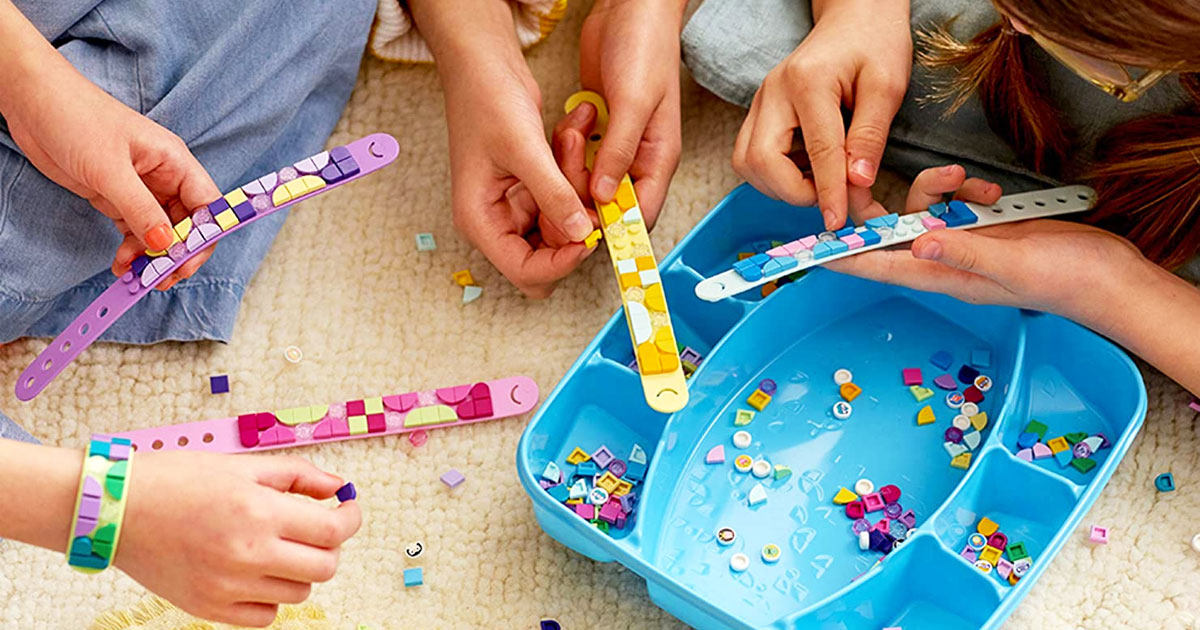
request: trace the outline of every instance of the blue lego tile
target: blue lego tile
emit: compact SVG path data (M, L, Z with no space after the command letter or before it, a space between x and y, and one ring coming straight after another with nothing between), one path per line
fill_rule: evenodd
M869 219L865 221L865 226L869 228L890 227L894 227L898 221L898 215L894 213L893 213Z
M860 237L862 237L864 241L864 246L868 246L880 243L882 239L878 233L871 229L866 229L859 233Z
M855 227L852 225L848 225L848 226L836 231L835 236L840 239L846 236L855 232Z
M936 203L929 206L928 210L932 216L940 218L949 211L949 209L946 203Z
M764 253L760 253L753 256L746 260L760 267L771 259L770 256Z
M257 213L249 201L246 201L239 204L232 209L240 222L245 222L256 216Z
M423 569L419 567L414 568L404 569L403 578L405 587L409 588L423 585Z

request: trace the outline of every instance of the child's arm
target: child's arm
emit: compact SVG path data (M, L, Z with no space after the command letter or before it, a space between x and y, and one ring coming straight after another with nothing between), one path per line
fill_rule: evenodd
M595 228L577 193L559 169L546 138L541 113L541 95L517 44L511 7L501 0L411 0L409 6L420 31L434 55L445 93L449 137L454 219L457 227L517 287L532 297L548 297L557 281L570 273L594 250L581 243Z
M312 583L330 580L337 568L340 545L358 530L362 513L353 500L334 509L295 500L289 493L327 500L344 482L297 457L230 456L205 453L136 453L115 565L154 592L194 615L239 625L266 626L273 621L278 603L298 603L308 598ZM8 506L0 518L0 536L61 552L66 548L78 487L83 453L74 450L34 445L0 439L0 505Z
M943 230L926 233L913 242L912 250L879 250L829 263L831 269L893 284L948 294L968 302L1009 305L1060 314L1101 333L1144 359L1195 394L1200 394L1200 290L1148 261L1127 240L1091 226L1054 220L1034 220L975 230ZM999 187L976 179L965 181L961 166L925 170L914 183L909 196L908 211L918 210L940 200L941 193L957 191L964 199L991 204L1000 196Z
M627 172L632 176L643 215L648 225L653 226L665 200L670 181L678 165L681 151L680 94L680 33L686 0L597 0L583 25L580 40L580 78L582 87L605 96L609 111L608 131L596 155L593 172L584 188L585 195L603 203L612 202L619 181ZM560 123L554 141L562 146L564 125ZM583 135L579 134L572 141L582 146Z
M828 229L835 229L844 224L848 209L856 213L871 200L869 188L874 182L892 121L907 90L912 64L912 43L908 0L812 0L814 27L795 50L768 74L752 103L734 146L733 161L735 170L760 191L795 205L820 205ZM809 178L790 160L794 132L801 132L812 172ZM842 106L854 110L848 131L844 131Z
M113 220L126 238L114 257L113 273L121 274L144 249L163 250L171 245L172 222L182 219L191 209L215 200L221 193L179 137L111 97L77 71L8 0L0 0L0 85L0 112L6 120L13 139L37 170L61 186L88 200L95 208ZM195 272L212 253L205 252L189 260L173 277L157 286L162 291Z

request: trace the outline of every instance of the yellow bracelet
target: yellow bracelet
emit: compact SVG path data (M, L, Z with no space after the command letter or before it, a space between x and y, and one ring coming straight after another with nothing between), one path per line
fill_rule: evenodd
M109 567L115 557L124 513L132 463L133 447L128 439L94 435L84 459L80 479L79 490L72 519L73 529L68 541L67 559L70 566L83 573L97 573Z

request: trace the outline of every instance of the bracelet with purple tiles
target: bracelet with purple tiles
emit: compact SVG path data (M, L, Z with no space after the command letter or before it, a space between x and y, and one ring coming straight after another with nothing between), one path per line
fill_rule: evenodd
M115 557L126 505L127 493L132 463L133 446L129 439L94 435L84 457L67 550L68 565L83 573L97 573L109 567Z

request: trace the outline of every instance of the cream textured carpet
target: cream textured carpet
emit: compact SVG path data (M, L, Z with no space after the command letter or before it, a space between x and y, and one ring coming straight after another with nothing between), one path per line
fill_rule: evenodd
M231 344L165 344L147 348L102 345L91 349L33 404L19 404L11 394L15 378L46 342L21 341L0 350L0 406L47 443L81 446L89 434L462 383L526 373L547 393L620 302L604 253L595 256L548 301L526 301L452 230L442 97L433 69L365 61L356 91L331 143L341 143L375 130L391 132L403 146L396 166L295 210L250 288ZM423 448L391 436L296 451L356 482L366 519L362 532L346 546L337 578L316 588L312 600L338 629L466 628L535 629L541 616L555 617L568 630L684 627L649 602L642 581L617 565L592 563L542 534L515 476L514 451L527 417L433 432ZM1094 548L1077 532L1005 627L1017 629L1196 628L1200 614L1200 556L1187 545L1200 528L1200 435L1183 391L1149 369L1150 413L1143 432L1084 523L1102 523L1112 529L1110 544ZM92 579L72 573L57 554L8 543L0 545L0 628L86 628L99 611L130 607L145 595L144 589L115 571ZM742 113L688 82L683 91L684 154L664 215L652 237L661 257L738 181L727 163ZM564 23L528 56L543 89L548 125L554 125L563 99L576 89L577 33L587 5L574 2ZM464 307L449 273L468 266L485 289L482 299ZM1173 470L1180 490L1166 496L1153 491L1153 476ZM229 373L233 393L216 397L207 392L208 375ZM426 586L405 591L400 570L423 565ZM452 466L467 474L466 484L450 492L437 479ZM438 251L417 253L414 233L434 232ZM418 562L406 562L403 547L420 539L428 549ZM285 363L281 352L291 343L304 349L303 363Z

